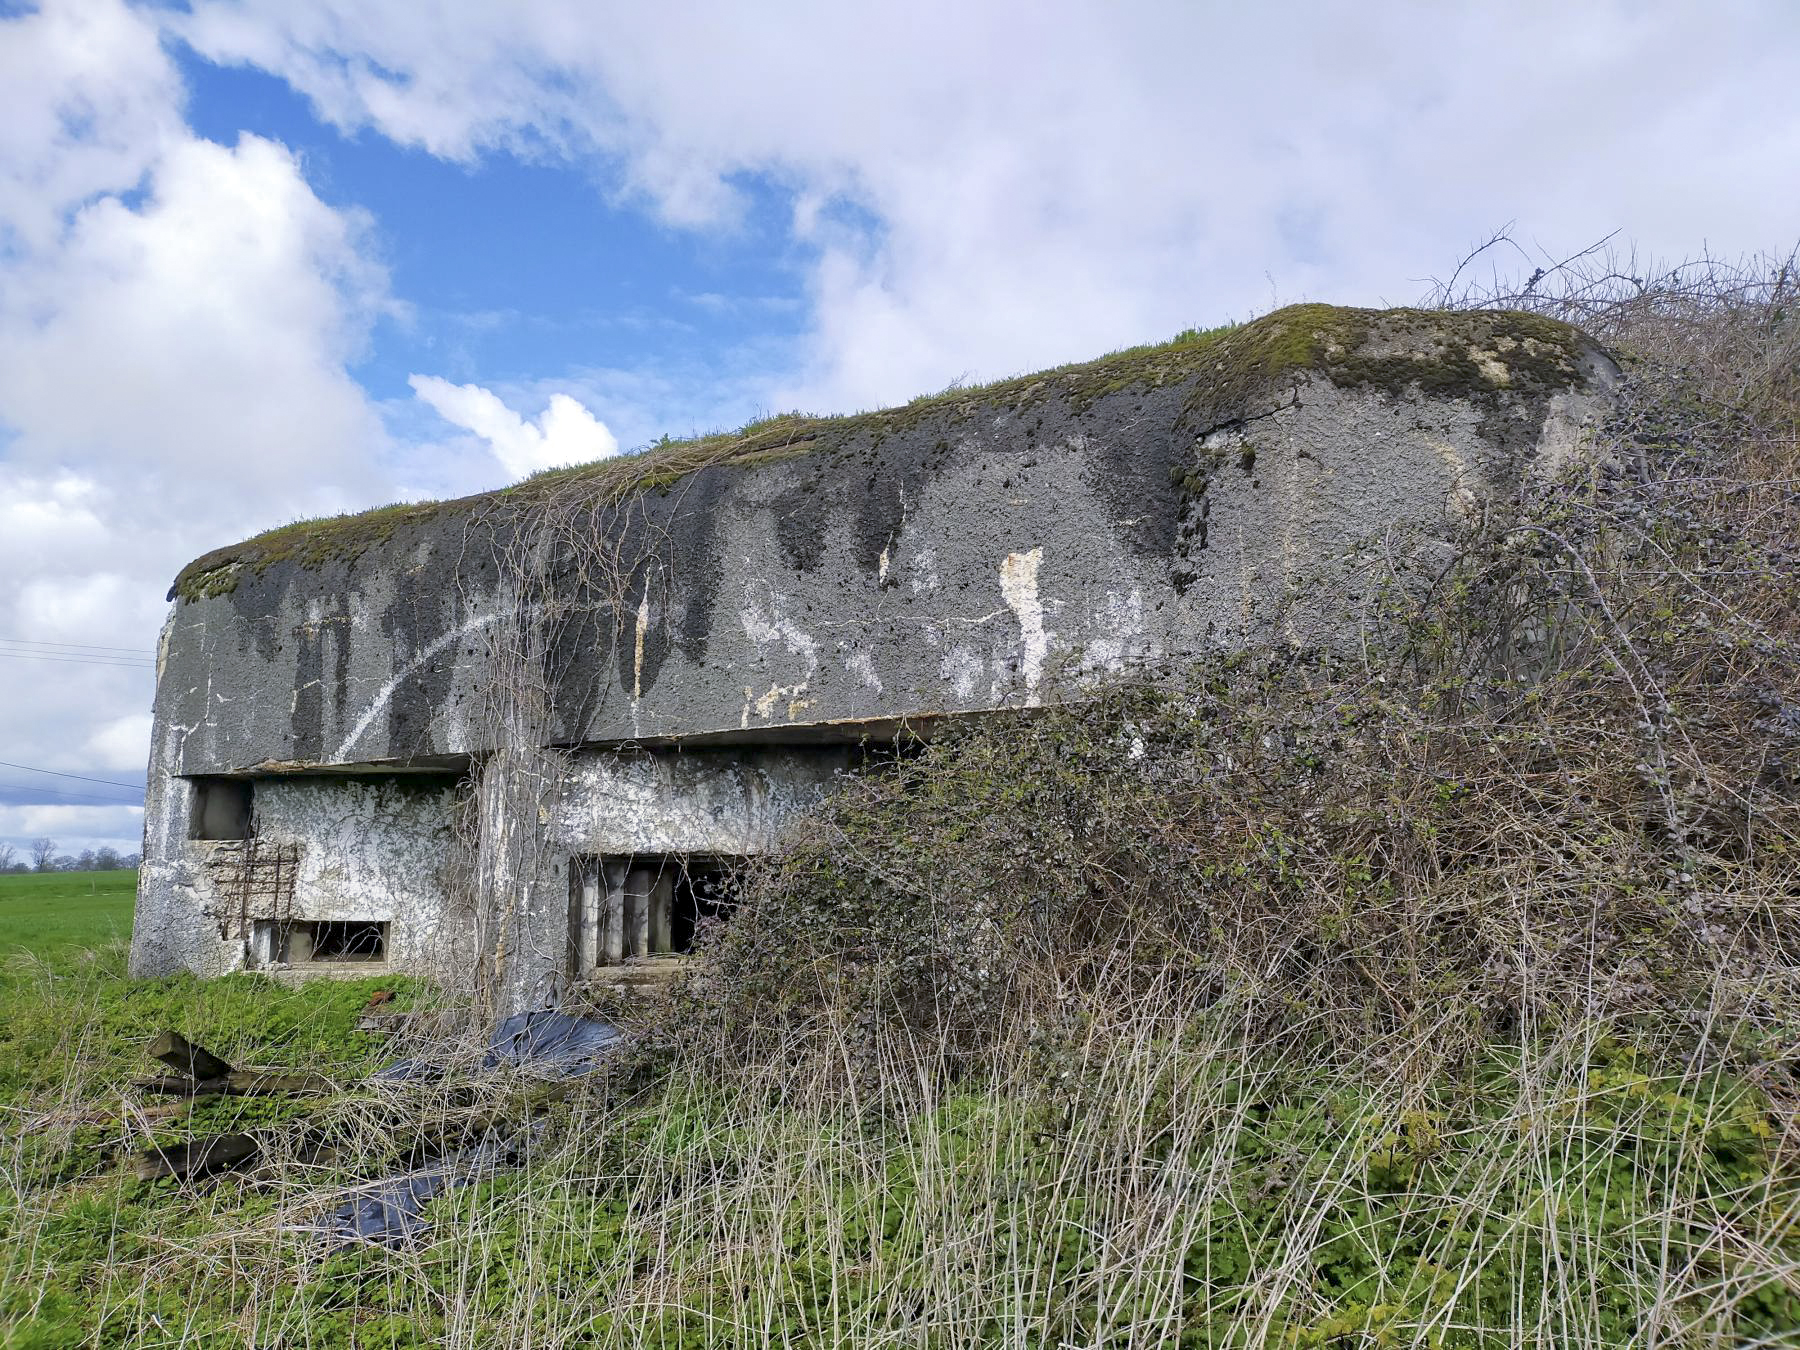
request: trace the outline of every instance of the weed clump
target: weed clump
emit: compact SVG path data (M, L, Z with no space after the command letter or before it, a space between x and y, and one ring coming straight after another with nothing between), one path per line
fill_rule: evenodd
M1800 675L1792 540L1800 535L1791 272L1777 270L1755 306L1714 291L1617 319L1626 384L1596 442L1554 482L1522 485L1516 509L1470 525L1453 562L1428 573L1394 567L1359 654L1249 652L1170 684L1120 687L1027 717L952 727L836 798L749 881L744 905L660 1030L673 1078L724 1093L751 1114L798 1114L823 1140L787 1178L818 1178L818 1221L790 1216L759 1231L787 1254L791 1326L895 1327L908 1291L980 1340L1020 1317L1048 1342L1221 1345L1786 1344L1800 1317ZM749 1174L772 1157L761 1143L732 1153ZM875 1288L822 1268L878 1271ZM924 1259L932 1242L967 1256Z

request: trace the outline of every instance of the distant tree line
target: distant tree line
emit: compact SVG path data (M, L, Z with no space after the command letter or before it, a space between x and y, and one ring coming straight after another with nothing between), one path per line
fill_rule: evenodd
M77 855L59 853L56 841L47 837L40 837L31 843L29 860L20 857L16 848L10 844L0 843L0 874L31 872L77 872L136 868L141 860L138 852L122 853L109 846L85 850Z

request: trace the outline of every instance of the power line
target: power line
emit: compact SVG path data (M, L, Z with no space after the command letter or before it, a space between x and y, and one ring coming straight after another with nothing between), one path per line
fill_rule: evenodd
M31 802L8 802L3 800L4 794L21 793L91 801L122 807L131 807L141 805L140 803L85 793L23 785L0 783L0 805L31 805Z
M8 639L0 639L0 650L10 650L20 654L140 662L149 662L153 660L152 654L132 652L128 650L88 649L71 645L31 644L20 644Z
M152 649L129 648L91 644L78 644L0 637L0 643L32 647L55 648L100 652L117 652L148 656L154 654Z
M33 652L17 652L0 650L0 657L66 663L80 663L131 669L154 669L155 662L147 659L115 658L92 656L57 655Z
M5 761L0 761L0 766L14 769L81 781L118 787L136 791L143 791L142 785L137 784L128 784L113 780L106 780Z

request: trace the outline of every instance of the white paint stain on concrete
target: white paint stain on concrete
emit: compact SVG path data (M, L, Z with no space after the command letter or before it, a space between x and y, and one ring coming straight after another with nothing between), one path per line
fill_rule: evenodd
M959 704L968 704L973 698L978 680L984 672L985 664L979 654L967 644L957 644L946 651L939 664L940 675L950 687Z
M475 630L493 624L500 615L491 611L479 614L439 637L425 647L409 662L394 673L378 692L345 738L326 760L343 764L354 759L350 752L363 735L383 711L401 684L445 648L454 644Z
M927 546L920 549L914 559L910 584L912 592L917 595L940 589L941 581L937 565L937 554L934 548Z
M557 851L613 855L652 852L748 854L770 850L783 827L821 801L851 762L850 752L841 747L799 750L772 748L744 751L689 751L678 754L589 751L576 754L549 833Z
M856 651L849 656L845 662L846 669L858 678L863 685L878 695L883 692L883 684L875 669L872 657L867 651Z
M788 720L795 720L812 702L803 697L819 669L818 641L786 616L784 597L768 587L766 600L751 586L746 586L746 606L740 613L740 621L747 636L757 646L759 655L767 663L777 645L791 657L798 657L804 665L804 676L789 683L773 682L767 692L755 696L751 687L745 687L745 704L740 716L740 727L748 726L751 712L766 720L774 716L776 708L786 700Z
M1135 587L1128 593L1107 592L1104 603L1096 609L1089 626L1097 635L1089 639L1082 650L1080 669L1086 675L1122 673L1131 665L1150 654L1155 645L1146 638L1142 591Z
M746 635L766 656L769 649L779 644L790 654L801 658L805 666L805 680L810 681L817 672L819 665L817 640L798 626L785 612L785 598L765 585L766 598L758 595L756 586L746 585L746 606L740 613L740 621Z
M649 585L647 581L644 593L637 611L634 645L634 682L632 695L634 702L642 699L642 680L645 657L646 635L650 621L650 606Z
M1005 603L1013 612L1020 626L1022 647L1021 671L1028 694L1035 695L1047 657L1048 637L1044 623L1044 608L1038 593L1038 579L1042 556L1042 547L1007 555L1000 567L1000 586Z

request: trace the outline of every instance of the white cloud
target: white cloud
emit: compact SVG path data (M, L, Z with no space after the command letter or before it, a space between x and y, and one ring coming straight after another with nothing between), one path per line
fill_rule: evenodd
M62 0L2 25L0 45L0 243L8 232L27 249L49 245L63 228L63 213L73 204L141 182L165 147L183 137L179 77L161 50L155 25L112 0Z
M147 713L135 713L121 716L103 724L88 738L84 747L86 754L85 762L94 764L103 769L123 773L140 773L148 762L153 718Z
M148 197L136 206L110 195L80 206L57 243L8 268L0 313L0 416L16 430L13 457L28 462L156 469L184 503L276 488L320 501L367 475L371 449L381 445L380 421L344 367L382 293L383 277L358 251L359 222L322 204L305 184L289 151L248 135L233 148L191 138L169 147L156 163Z
M126 648L146 656L155 643L167 583L184 562L207 548L290 518L365 502L384 492L376 461L387 449L381 418L345 368L390 300L361 216L320 201L287 148L250 135L224 146L195 137L183 121L183 83L162 42L159 13L112 0L51 0L38 12L0 18L0 577L0 637ZM141 773L152 674L146 665L88 664L67 655L55 659L0 659L0 741L12 761L71 772ZM0 822L0 837L48 831L118 838L119 826L26 820L14 805ZM57 802L48 779L8 774Z
M582 404L564 392L551 395L545 410L535 421L525 419L489 390L473 384L457 385L438 377L413 374L408 380L416 395L445 419L484 440L509 476L518 479L543 469L595 461L617 454L620 447L614 434Z
M109 631L121 624L138 631L162 609L159 594L145 595L144 577L112 571L87 571L64 574L44 574L28 578L14 596L14 613L21 631L32 633L39 642L78 643L82 638ZM104 642L101 646L118 646L122 644ZM80 558L69 560L79 568Z
M97 486L93 480L72 472L29 478L0 472L0 562L8 576L24 576L27 565L58 550L87 551L104 542L107 527L95 509Z
M1780 168L1800 161L1800 88L1787 70L1800 39L1800 9L1784 0L1712 8L1700 23L1688 3L1313 7L1047 1L1031 11L937 0L886 8L807 0L776 8L730 3L609 8L604 24L577 0L525 0L515 5L374 5L358 0L199 0L180 31L212 57L255 63L287 77L331 119L463 160L500 147L580 161L683 227L729 227L742 174L758 174L793 191L795 233L812 248L810 361L770 397L831 407L898 400L964 373L1002 374L1302 298L1409 301L1486 231L1511 219L1548 247L1578 247L1617 227L1655 252L1785 247L1800 217L1800 178Z

